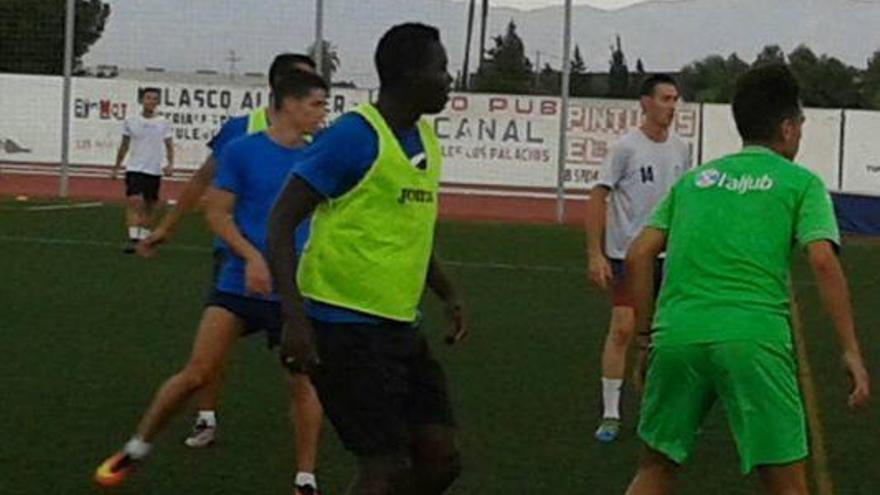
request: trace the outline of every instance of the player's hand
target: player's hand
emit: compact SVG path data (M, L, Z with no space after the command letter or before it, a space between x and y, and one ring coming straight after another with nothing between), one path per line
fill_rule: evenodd
M272 294L272 281L270 271L266 262L262 256L258 256L247 260L245 274L246 289L248 293L266 296Z
M160 245L168 240L168 231L162 227L158 227L146 238L139 241L135 248L138 255L144 258L150 258L156 255L159 245Z
M453 345L463 340L469 335L470 331L464 312L463 306L458 301L451 301L446 304L445 311L448 324L448 330L444 341L449 345Z
M590 255L588 262L589 277L592 282L602 289L607 289L613 277L613 274L609 260L604 254L597 254L595 255Z
M111 169L110 176L111 180L116 180L118 177L118 169L119 168L115 167Z
M169 177L173 175L174 170L172 165L168 165L163 168L163 172L166 177Z
M843 362L852 383L852 388L848 400L849 408L856 409L863 407L868 403L870 396L870 379L861 356L858 352L845 352L843 356Z
M298 324L285 320L280 346L280 357L282 365L292 374L302 373L307 374L320 364L314 341L314 333L310 323L306 320Z

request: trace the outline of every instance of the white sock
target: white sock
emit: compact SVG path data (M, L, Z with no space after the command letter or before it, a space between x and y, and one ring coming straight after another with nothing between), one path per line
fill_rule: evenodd
M318 488L316 478L313 473L301 472L297 472L295 479L295 486L310 486L316 489Z
M602 378L603 399L604 411L603 417L607 419L620 419L619 406L623 379L612 379Z
M152 447L150 443L145 442L138 436L133 436L125 445L123 451L133 459L138 460L142 459L148 455Z
M216 427L217 423L216 415L215 411L211 410L200 410L198 413L198 421L202 421L206 423L210 427Z
M128 227L128 235L129 239L135 240L139 240L140 228L141 227Z
M151 230L147 228L143 227L140 227L139 230L138 235L139 235L138 239L141 240L146 239L151 234Z

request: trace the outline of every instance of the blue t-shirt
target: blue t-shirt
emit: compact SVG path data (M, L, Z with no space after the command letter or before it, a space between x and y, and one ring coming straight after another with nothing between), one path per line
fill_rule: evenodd
M242 235L265 256L267 252L268 221L273 204L286 183L292 169L304 155L306 148L289 148L276 143L264 131L236 139L225 146L219 157L214 186L234 194L237 200L233 212L234 221ZM241 295L247 295L245 288L245 261L226 246L222 246L225 256L215 287L221 291ZM296 230L297 245L302 246L308 233L308 222L304 222ZM277 300L277 296L272 295L270 299Z
M360 114L348 113L338 118L330 127L318 134L292 172L320 194L328 198L338 198L352 189L361 181L375 161L378 154L378 136L371 126ZM306 300L307 315L317 320L333 323L376 323L382 321L381 318L343 308L314 301ZM409 159L425 153L417 127L396 134L397 138Z
M216 161L218 160L226 145L233 141L246 135L248 127L249 115L244 115L230 118L223 124L218 132L207 144ZM213 242L213 246L215 250L221 250L225 249L225 243L218 237L214 235Z
M217 134L213 136L207 144L215 158L219 157L225 146L236 139L246 135L248 127L249 115L245 115L231 118L224 122Z

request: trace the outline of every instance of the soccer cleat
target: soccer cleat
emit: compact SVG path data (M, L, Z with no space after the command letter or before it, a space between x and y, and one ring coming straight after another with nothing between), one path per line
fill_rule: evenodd
M311 485L296 485L294 491L294 495L320 495L320 493L316 488Z
M118 485L123 482L137 462L129 455L123 451L119 451L108 458L97 468L94 478L97 483L104 487L113 487Z
M207 422L202 419L198 419L194 425L190 434L184 441L185 445L191 448L203 448L209 446L215 442L216 426L209 426Z
M129 241L128 241L123 249L123 253L127 254L131 254L135 253L138 241L134 239L129 239Z
M619 435L621 423L619 419L609 418L605 418L601 422L594 435L597 440L604 443L609 443L615 441Z

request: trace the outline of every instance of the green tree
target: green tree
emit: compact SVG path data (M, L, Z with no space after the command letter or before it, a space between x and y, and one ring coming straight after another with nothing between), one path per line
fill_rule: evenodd
M756 57L756 58L752 65L754 67L765 65L778 64L786 64L786 59L783 50L777 45L767 45L762 50Z
M867 66L861 77L861 102L863 108L876 109L880 110L880 50L877 50L867 62Z
M587 75L587 68L578 45L575 45L570 70L570 95L582 97L589 95L590 89L589 79Z
M692 63L684 67L681 72L679 81L685 98L694 101L712 103L729 103L732 97L736 79L750 67L734 53L726 59L719 55L713 55Z
M611 46L611 55L609 73L609 96L617 98L622 98L628 96L630 92L630 85L629 70L626 61L625 54L623 53L621 39L619 35L616 38L616 46Z
M576 43L570 68L572 74L582 74L586 73L587 68L580 51L579 47Z
M487 51L487 57L475 76L472 86L474 91L483 92L524 93L531 93L533 75L531 62L525 55L525 48L521 38L517 35L515 23L511 19L505 34L494 38L495 46Z
M65 27L65 0L3 0L0 5L0 72L10 72L40 74L61 74L63 70L64 39ZM89 49L102 35L110 12L110 6L99 0L77 0L75 6L74 67L81 67L83 57Z
M806 106L836 108L858 108L862 100L857 82L859 71L835 58L824 55L817 57L808 47L801 45L789 54L788 58L791 70L800 83L802 100Z
M321 75L329 85L334 75L338 70L341 65L340 59L338 55L337 49L329 40L321 39L322 53L322 60ZM308 47L308 53L313 59L317 60L317 56L316 43L314 42Z
M549 64L545 64L539 73L537 93L547 95L561 95L561 72L552 68Z

